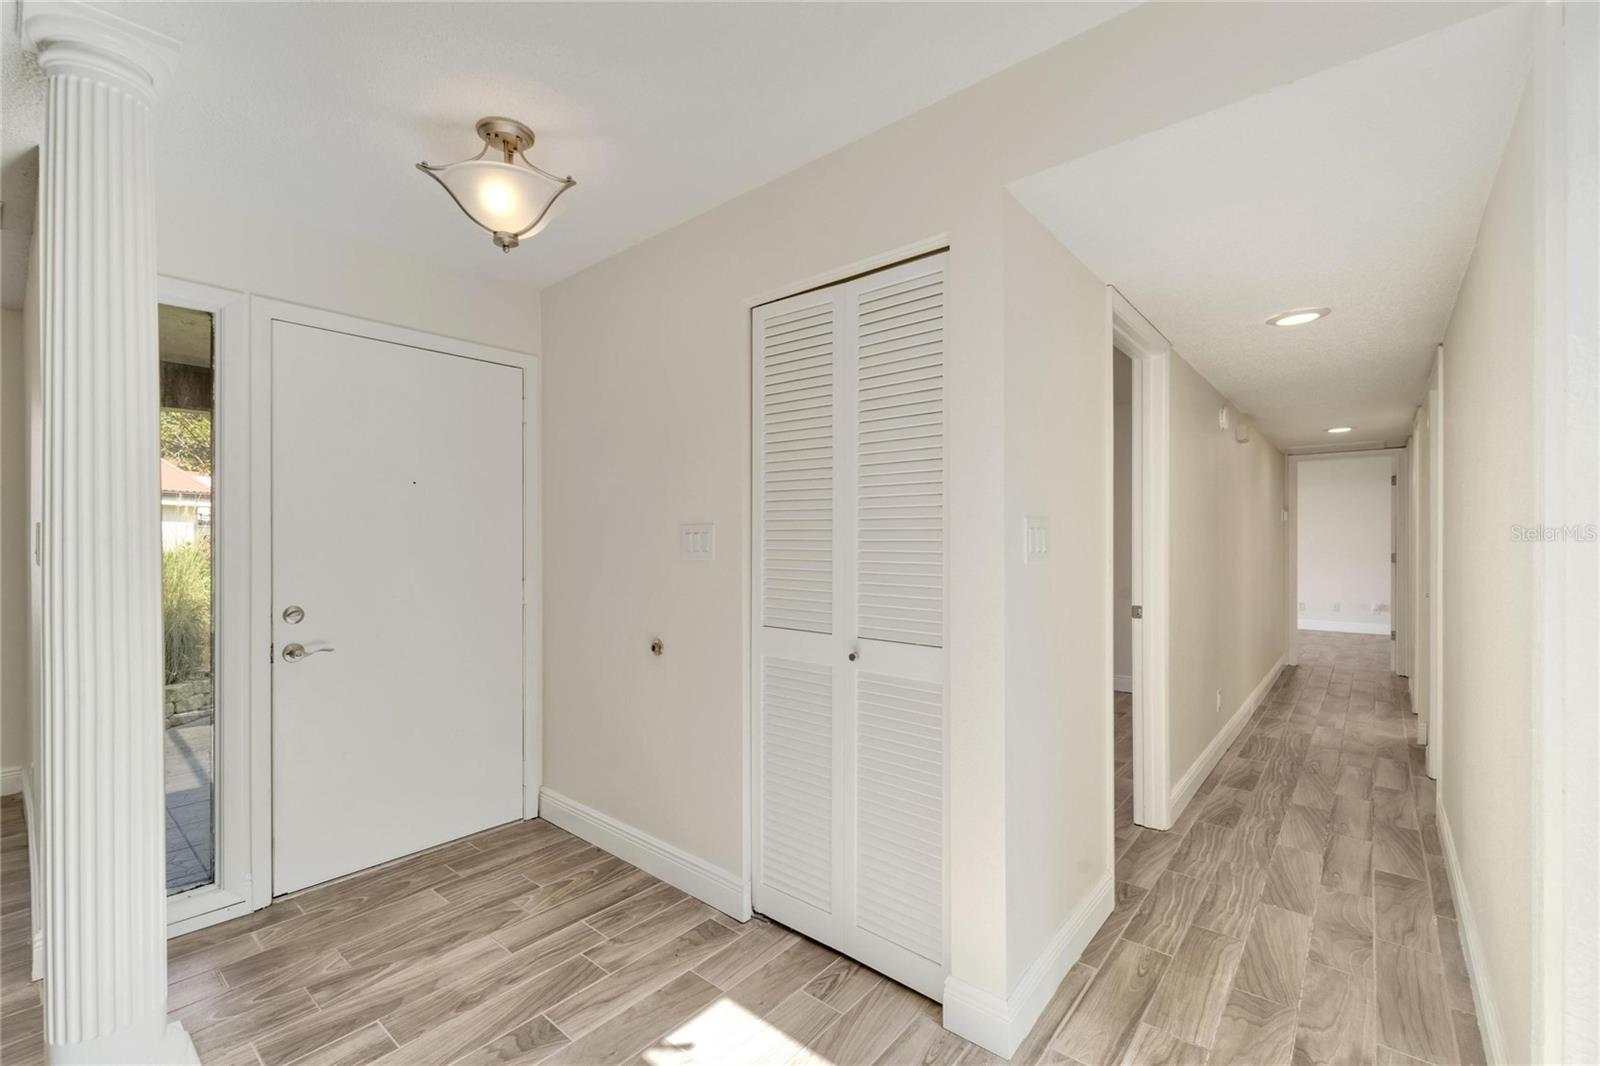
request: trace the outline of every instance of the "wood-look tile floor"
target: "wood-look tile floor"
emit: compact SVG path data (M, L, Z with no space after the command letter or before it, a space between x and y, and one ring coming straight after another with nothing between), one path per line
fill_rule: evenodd
M1029 1039L1042 1061L1061 1063L1228 1063L1477 1064L1486 1061L1437 832L1434 784L1425 774L1404 682L1389 673L1389 641L1377 636L1301 633L1300 666L1288 668L1170 832L1156 832L1133 825L1130 698L1118 695L1115 711L1117 904Z
M758 919L742 925L543 821L509 825L279 901L262 911L169 942L170 1003L207 1062L243 1066L542 1062L576 1064L984 1064L999 1060L940 1028L937 1005L790 931ZM1046 1063L1476 1063L1484 1061L1433 821L1433 784L1421 773L1404 694L1387 672L1387 643L1378 638L1313 635L1171 833L1131 825L1131 738L1125 697L1117 702L1117 905L1013 1060ZM28 981L26 840L20 806L11 797L0 808L0 1058L7 1064L43 1061L39 986Z
M542 820L508 825L330 884L282 898L262 911L169 941L169 1006L193 1038L203 1062L233 1066L386 1063L420 1066L449 1063L689 1064L930 1062L981 1065L991 1056L940 1028L938 1005L780 926L759 919L742 924ZM0 1060L7 1065L43 1062L41 986L28 980L26 838L20 804L9 798L0 808L5 930L0 1008Z

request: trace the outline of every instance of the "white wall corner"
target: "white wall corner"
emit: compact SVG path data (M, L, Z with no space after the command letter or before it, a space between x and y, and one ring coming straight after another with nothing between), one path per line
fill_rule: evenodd
M1278 659L1180 780L1173 785L1169 799L1169 813L1174 823L1179 818L1202 784L1218 763L1269 693L1286 663L1286 654Z
M546 820L631 864L740 921L746 921L752 916L750 883L736 875L606 814L548 788L539 791L539 815Z
M946 978L944 990L943 1027L1004 1058L1009 1058L1021 1044L1044 1011L1071 967L1076 963L1113 908L1115 891L1113 876L1109 871L1062 925L1020 979L1017 985L1004 997L969 984L952 975Z
M1437 825L1445 860L1450 889L1454 899L1469 978L1488 1063L1506 1063L1515 1061L1507 1055L1503 1028L1493 990L1490 972L1484 963L1483 947L1477 931L1477 924L1460 866L1449 823L1443 805L1436 807Z

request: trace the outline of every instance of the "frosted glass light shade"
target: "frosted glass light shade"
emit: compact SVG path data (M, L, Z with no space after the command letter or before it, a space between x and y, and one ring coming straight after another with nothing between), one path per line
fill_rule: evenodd
M468 217L493 235L494 243L507 253L523 239L536 233L549 221L553 204L576 181L548 173L527 160L521 149L532 144L532 131L503 118L481 120L478 133L486 140L486 149L475 158L442 166L420 163L417 168L435 178ZM525 132L525 140L495 139L498 131L485 128L488 123L512 124L512 138L518 130ZM491 146L503 150L504 160L487 158Z

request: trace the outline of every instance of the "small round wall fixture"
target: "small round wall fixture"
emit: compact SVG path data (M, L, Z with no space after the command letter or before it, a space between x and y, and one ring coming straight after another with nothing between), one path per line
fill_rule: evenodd
M1344 426L1334 427L1326 429L1327 434L1343 434L1351 432L1354 427Z
M527 125L510 118L495 116L479 119L475 130L485 146L475 157L448 165L417 164L417 168L436 180L473 222L492 234L494 244L507 252L542 229L550 221L553 205L560 196L577 183L572 177L559 177L531 163L525 154L535 143L535 134Z
M1314 307L1296 309L1282 312L1273 316L1266 320L1266 324L1285 327L1307 324L1325 317L1331 313L1330 307Z

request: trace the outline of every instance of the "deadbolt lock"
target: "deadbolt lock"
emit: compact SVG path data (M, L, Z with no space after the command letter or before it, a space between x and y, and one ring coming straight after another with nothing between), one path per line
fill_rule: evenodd
M286 624L298 624L304 619L305 613L302 607L295 605L291 605L284 609L281 617Z

